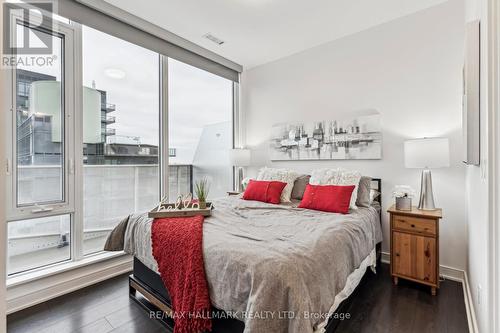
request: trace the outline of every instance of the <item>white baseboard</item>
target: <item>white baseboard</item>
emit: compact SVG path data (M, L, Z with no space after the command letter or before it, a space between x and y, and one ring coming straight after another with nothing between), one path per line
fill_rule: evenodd
M129 256L119 256L108 260L102 261L52 275L24 283L12 285L7 288L7 314L9 314L46 301L82 288L131 271L132 269L132 258Z
M464 271L463 288L464 297L469 327L469 332L474 333L479 333L479 332L474 304L474 300L473 300L468 278L467 272Z
M464 298L469 328L469 333L479 333L476 316L475 314L473 301L468 280L467 273L463 270L458 269L446 266L440 265L440 275L446 279L462 283ZM386 252L381 252L381 261L384 263L390 264L390 253Z

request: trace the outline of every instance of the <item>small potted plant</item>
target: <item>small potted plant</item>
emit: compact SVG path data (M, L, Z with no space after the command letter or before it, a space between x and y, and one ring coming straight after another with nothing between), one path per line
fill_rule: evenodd
M206 200L210 189L208 181L206 178L204 178L195 182L195 191L198 201L200 210L201 209L206 209Z
M395 197L396 203L396 209L399 210L406 210L408 211L412 209L412 198L414 197L415 193L414 189L409 186L405 185L396 185L393 191L393 196Z

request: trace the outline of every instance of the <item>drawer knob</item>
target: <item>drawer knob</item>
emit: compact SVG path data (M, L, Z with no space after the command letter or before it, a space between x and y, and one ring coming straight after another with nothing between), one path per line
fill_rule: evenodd
M398 257L401 255L398 253L394 254Z
M415 225L413 224L410 225L412 226L410 227L415 228Z

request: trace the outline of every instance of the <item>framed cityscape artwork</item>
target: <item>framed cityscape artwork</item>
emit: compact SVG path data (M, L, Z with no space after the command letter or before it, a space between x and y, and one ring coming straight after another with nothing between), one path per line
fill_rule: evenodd
M382 137L379 112L370 114L341 119L283 124L277 124L272 127L272 137L270 142L271 160L341 160L364 159L382 159Z

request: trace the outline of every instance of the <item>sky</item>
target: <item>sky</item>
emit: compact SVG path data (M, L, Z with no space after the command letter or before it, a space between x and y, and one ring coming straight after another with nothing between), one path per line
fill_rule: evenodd
M109 116L116 116L116 123L109 126L116 129L116 136L140 136L141 143L158 145L159 127L159 54L87 27L83 27L83 75L84 85L91 87L94 80L97 89L106 90L108 103L116 104L116 111ZM169 147L176 148L179 156L174 163L191 163L194 152L204 126L232 120L232 82L228 80L175 60L169 58L169 98ZM119 79L109 77L105 71L110 69L121 71L125 76Z
M116 117L116 122L107 127L116 129L117 137L129 136L139 137L142 144L159 145L159 113L160 107L159 82L159 54L83 25L82 39L83 59L83 85L96 88L107 92L107 102L116 105L116 110L108 115ZM172 159L170 163L185 164L192 163L193 156L204 126L217 123L232 121L232 85L231 81L173 59L169 58L168 78L169 126L169 147L177 149L177 157ZM62 44L60 38L54 37L53 52L57 59L53 66L37 67L26 67L25 69L55 76L58 81L61 77ZM121 74L119 78L109 75L109 71ZM22 41L22 29L18 30L18 38Z

